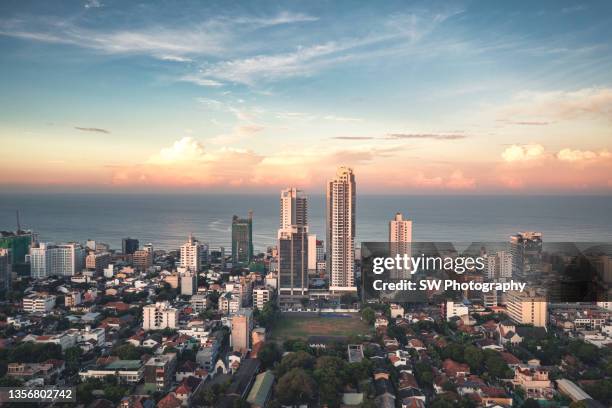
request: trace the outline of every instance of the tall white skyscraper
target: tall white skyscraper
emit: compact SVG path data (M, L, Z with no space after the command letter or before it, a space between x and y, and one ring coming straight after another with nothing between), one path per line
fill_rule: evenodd
M187 242L183 244L180 248L180 266L194 272L199 272L202 266L202 263L204 247L192 234L190 234Z
M412 254L411 246L412 240L412 221L410 220L404 219L402 214L399 212L395 215L394 219L389 222L389 230L390 256L394 257L397 255L406 255L411 256ZM399 271L395 269L391 271L391 277L395 279L409 278L411 274L409 270L405 270Z
M84 267L85 251L81 245L76 243L59 244L41 243L36 247L31 247L30 252L31 276L34 278L42 278L55 275L64 276L72 276L81 271Z
M303 192L293 187L282 189L280 199L280 230L285 229L293 225L300 226L307 226L307 198L301 193Z
M351 291L356 291L354 271L354 255L355 251L354 244L356 225L355 211L356 207L356 190L355 177L352 169L347 167L338 167L336 177L327 183L326 229L327 233L327 272L330 278L330 291L334 292Z

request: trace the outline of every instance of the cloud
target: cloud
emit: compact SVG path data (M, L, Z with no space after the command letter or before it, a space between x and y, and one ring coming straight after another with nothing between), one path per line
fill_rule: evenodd
M337 137L332 137L332 139L341 140L371 140L376 138L369 136L335 136Z
M505 149L502 153L502 157L504 161L509 162L529 161L541 158L544 154L545 150L543 146L539 144L531 144L521 145L513 144Z
M162 148L160 152L150 157L147 161L147 163L156 164L168 164L190 162L204 161L206 157L203 145L191 136L186 136L181 139L174 142L172 146L166 148Z
M514 121L506 120L500 119L502 120L498 120L498 122L502 122L510 125L531 126L544 126L552 124L550 123L552 122L542 121Z
M231 19L232 22L240 24L257 25L257 26L266 27L277 25L291 24L305 22L313 22L319 20L317 17L302 13L296 13L287 11L283 11L276 15L268 17L239 17Z
M572 162L576 162L591 161L597 159L607 159L612 157L611 153L607 150L601 150L600 152L596 152L588 150L580 150L568 148L564 148L558 152L556 156L559 160L563 161Z
M332 115L327 115L323 117L323 119L332 121L345 122L359 122L363 120L361 118L347 117Z
M612 88L584 88L574 91L563 91L537 92L527 91L516 94L510 104L501 107L498 111L498 120L516 124L525 124L563 120L573 120L585 118L591 119L598 118L609 120L612 116Z
M84 5L84 8L100 8L104 6L104 4L98 0L87 0Z
M449 177L445 184L446 187L452 189L459 190L472 189L476 187L476 182L474 178L469 178L464 176L463 172L459 170L455 170Z
M75 126L74 129L81 131L88 132L92 132L109 134L111 133L109 130L101 128L91 127L81 127Z
M391 139L420 139L443 140L454 140L465 139L466 137L465 135L443 134L414 134L396 133L388 134L386 138Z

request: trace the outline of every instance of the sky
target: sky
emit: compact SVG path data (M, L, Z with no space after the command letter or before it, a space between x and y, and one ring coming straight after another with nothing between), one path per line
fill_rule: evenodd
M239 2L228 1L134 2L103 0L40 2L0 1L0 189L6 192L272 192L289 185L319 194L340 164L354 168L360 193L435 194L612 194L612 3L567 1L521 2L462 1L442 2L277 1Z

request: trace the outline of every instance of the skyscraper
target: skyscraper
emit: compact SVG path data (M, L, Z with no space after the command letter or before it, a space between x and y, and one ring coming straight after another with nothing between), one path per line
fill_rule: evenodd
M389 232L390 256L394 257L399 254L403 256L405 254L411 257L412 253L411 247L412 239L412 221L410 220L404 219L402 214L399 212L395 215L394 219L389 222ZM391 271L391 277L395 279L400 278L408 278L411 274L410 270L399 270L395 269Z
M128 255L134 254L135 251L139 249L139 243L138 239L134 239L127 237L129 238L123 238L122 241L122 252L124 255Z
M293 225L279 231L279 295L305 295L308 290L308 238L307 227L302 226Z
M327 183L326 227L327 231L327 272L330 278L330 291L334 292L351 291L356 291L354 273L354 243L356 227L355 218L356 202L355 177L352 169L347 167L339 167L336 173L336 177Z
M307 226L307 198L303 196L301 191L293 187L289 187L281 191L280 202L280 229L284 229L292 225L301 226Z
M527 261L537 261L540 259L542 250L542 233L529 231L527 232L520 232L514 235L510 236L510 253L512 254L513 262L513 276L522 277L530 272L525 270L525 266L529 267L531 262L524 262Z
M235 215L233 216L232 223L232 260L234 264L246 264L250 263L253 257L252 223L253 217L252 211L249 211L248 219L242 219Z
M9 249L0 248L0 293L5 292L9 290L11 286L12 271L12 267L11 250Z
M280 200L280 221L278 233L279 244L278 249L279 293L280 297L298 295L303 296L308 292L309 240L307 221L307 198L297 188L291 187L281 191Z

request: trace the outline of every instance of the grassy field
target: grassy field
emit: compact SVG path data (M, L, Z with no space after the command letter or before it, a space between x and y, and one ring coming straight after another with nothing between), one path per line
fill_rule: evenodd
M300 314L284 313L279 321L276 322L272 330L271 335L273 340L282 342L288 339L306 339L310 336L314 335L331 336L344 336L369 334L371 330L365 322L361 321L358 314L347 314L351 317L337 316L307 316Z

